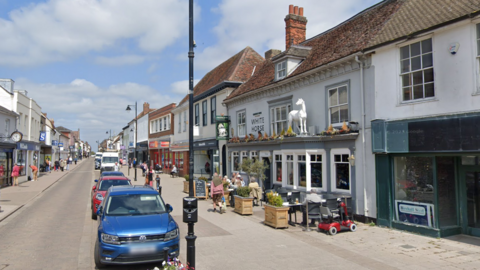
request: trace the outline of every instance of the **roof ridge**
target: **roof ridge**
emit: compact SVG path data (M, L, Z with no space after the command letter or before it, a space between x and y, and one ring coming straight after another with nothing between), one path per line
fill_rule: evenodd
M237 59L236 64L234 63L235 68L234 69L232 73L228 76L228 81L233 81L233 78L241 63L241 58L242 60L245 56L249 47L250 46L248 46L243 49L243 50L236 54L237 56L240 52L241 53L243 54L238 58Z

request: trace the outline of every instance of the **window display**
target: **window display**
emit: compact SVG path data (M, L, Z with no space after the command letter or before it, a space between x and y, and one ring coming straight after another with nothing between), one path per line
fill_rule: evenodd
M275 155L275 160L276 174L276 178L275 176L276 182L282 183L282 155Z
M286 170L287 176L287 185L294 185L294 180L293 163L293 155L286 155L286 166L287 172Z
M306 155L298 155L297 157L298 161L297 159L298 172L297 170L299 182L299 186L304 187L306 187L307 180L306 173Z
M336 182L336 188L338 189L345 190L349 190L350 188L350 166L348 158L350 156L347 154L336 154L335 153L333 163L334 161L334 170Z
M323 187L322 171L322 155L311 155L310 158L310 163L311 183L311 187Z

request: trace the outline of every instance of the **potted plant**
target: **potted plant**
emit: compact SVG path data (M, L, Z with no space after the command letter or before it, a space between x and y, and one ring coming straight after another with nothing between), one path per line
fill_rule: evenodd
M189 192L189 175L185 175L184 177L185 179L184 183L184 187L183 192L188 194Z
M283 206L283 199L277 194L272 193L274 192L269 192L267 195L268 204L265 205L265 219L264 224L268 225L275 228L288 228L288 213L289 207Z
M224 190L224 199L225 197L226 206L230 206L230 199L229 201L230 191L228 189L229 184L228 182L224 182L223 184Z
M235 200L235 207L234 211L242 215L249 215L253 214L253 197L250 197L251 188L247 187L240 187L236 189L237 195L234 196Z
M268 164L261 160L254 160L249 158L244 160L243 161L240 165L242 171L246 173L248 177L249 180L252 175L256 177L258 181L262 183L262 191L265 191L265 185L264 180L266 179L265 170L267 170L269 166ZM258 198L259 201L263 198Z

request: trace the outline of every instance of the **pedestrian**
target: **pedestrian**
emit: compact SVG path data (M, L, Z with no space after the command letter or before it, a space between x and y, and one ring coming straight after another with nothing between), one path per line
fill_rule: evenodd
M222 178L216 173L214 173L213 179L211 183L211 195L213 202L213 210L215 213L217 204L219 207L219 213L221 214L225 211L222 208L222 199L224 196L224 189L222 181Z
M133 168L136 169L137 162L136 158L134 158L133 163Z
M17 163L15 163L13 168L12 170L12 174L11 174L13 178L13 186L18 186L18 178L20 174L20 168Z
M45 161L45 172L47 172L51 173L50 166L50 161L51 160L47 159Z
M119 171L119 166L117 162L115 162L114 169L114 171Z
M76 156L74 160L75 164L76 166L77 164L77 162L78 160Z
M177 174L177 169L175 165L173 165L173 167L170 174L171 174L171 177L174 177L175 174Z
M33 180L31 181L37 181L38 169L36 166L32 165L28 166L31 168L33 176Z
M66 165L66 160L65 159L61 159L60 162L60 168L62 172L63 172L67 164Z
M152 186L153 182L153 176L154 170L153 172L153 167L152 165L148 171L148 167L146 172L145 175L145 185L148 186L146 185ZM146 167L146 164L145 165Z
M128 167L131 168L132 167L132 163L131 158L129 158L128 163Z
M60 165L60 161L58 160L57 159L54 163L54 170L58 172Z
M141 167L143 176L145 176L147 169L148 168L145 162L142 164L141 163Z

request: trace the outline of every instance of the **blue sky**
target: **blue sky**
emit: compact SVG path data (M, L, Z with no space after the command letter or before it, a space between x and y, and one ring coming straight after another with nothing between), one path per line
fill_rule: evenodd
M143 102L148 102L151 108L160 108L171 103L177 103L188 93L188 0L49 0L39 1L17 0L0 0L0 77L14 79L16 89L28 90L28 96L34 98L48 117L55 119L55 125L75 130L80 129L82 139L97 147L95 141L105 139L107 130L117 133L135 116L124 109L137 100L140 112ZM194 63L194 77L196 81L213 68L247 46L251 47L261 55L268 49L285 49L285 19L289 3L304 8L304 14L307 18L307 38L314 36L336 25L380 1L376 0L289 0L195 0L195 37L196 45Z

